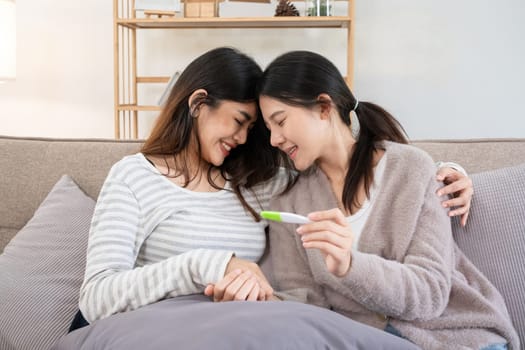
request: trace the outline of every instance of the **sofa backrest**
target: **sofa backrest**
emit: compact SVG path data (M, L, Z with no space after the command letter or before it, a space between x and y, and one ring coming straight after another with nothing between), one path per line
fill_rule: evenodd
M0 253L11 238L28 221L54 185L64 173L70 175L85 192L93 198L97 198L100 188L109 170L113 164L124 156L139 152L141 141L52 139L0 137L0 169L2 178L0 182Z
M101 139L63 139L4 137L0 136L0 169L2 176L0 184L0 253L10 239L30 218L53 186L64 173L70 175L89 196L96 199L102 184L112 164L126 155L135 153L139 151L142 141L105 140ZM436 160L456 161L470 173L518 164L525 162L525 139L488 139L486 140L458 140L414 141L413 144L425 150Z
M525 139L512 139L469 139L463 140L459 139L453 140L416 140L411 143L424 150L432 156L435 161L450 161L455 162L463 166L469 174L511 166L525 163Z

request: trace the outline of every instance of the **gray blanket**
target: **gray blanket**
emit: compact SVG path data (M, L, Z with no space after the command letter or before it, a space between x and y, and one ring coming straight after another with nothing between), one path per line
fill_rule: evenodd
M52 349L56 350L71 349L110 349L114 350L153 349L183 349L187 350L200 349L228 350L237 349L360 349L418 349L416 346L403 339L377 329L356 322L329 310L295 302L236 302L214 303L202 295L192 295L165 300L133 311L115 315L96 322L89 326L77 330L60 339Z

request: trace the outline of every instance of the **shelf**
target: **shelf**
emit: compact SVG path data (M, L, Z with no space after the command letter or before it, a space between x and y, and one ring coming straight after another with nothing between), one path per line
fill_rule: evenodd
M152 18L117 19L116 24L134 29L159 28L157 29L176 28L273 28L347 28L350 22L350 17L344 16L306 17L281 17L267 17L245 18L163 18L160 19Z
M333 31L346 32L346 59L348 75L345 79L350 87L353 80L353 53L354 49L353 26L354 0L349 0L347 12L341 12L342 16L299 16L295 17L287 16L279 16L275 17L270 14L265 17L209 17L205 18L181 17L181 13L177 13L174 17L146 17L141 13L136 17L137 13L134 9L136 0L113 0L113 30L114 72L114 112L115 138L138 138L139 119L141 115L157 114L163 110L161 106L139 104L141 91L140 87L149 84L169 84L172 76L163 76L139 75L137 64L137 51L143 47L137 47L137 33L152 29L166 30L191 29L193 31L183 31L179 35L189 35L198 29L210 30L215 29L278 29L280 34L267 33L272 40L285 35L286 29L301 29L314 28L329 29ZM231 31L228 35L243 35L242 32L238 33ZM148 40L156 40L154 36L144 38ZM211 42L204 46L213 46ZM186 48L180 47L181 52Z
M170 77L158 77L148 76L144 76L142 77L136 77L137 84L138 83L168 83L170 79Z
M122 111L160 111L161 107L160 106L150 105L136 105L122 104L117 106L117 110Z

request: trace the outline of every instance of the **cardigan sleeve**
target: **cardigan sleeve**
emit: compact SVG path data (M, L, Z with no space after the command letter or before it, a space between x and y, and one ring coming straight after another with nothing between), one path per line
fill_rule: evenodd
M275 295L284 300L292 300L312 304L323 307L329 307L321 287L315 282L309 266L306 254L303 247L298 243L296 231L297 225L277 222L270 222L269 231L269 260L273 270L273 274L275 281L274 289L276 290ZM286 208L278 197L270 202L270 209L278 211L293 211L293 208Z
M417 218L415 228L403 261L389 260L377 255L358 252L352 253L352 260L350 269L346 276L339 279L341 292L345 289L364 306L373 311L392 317L405 320L420 320L429 319L439 316L447 306L451 289L451 278L453 266L453 239L451 231L450 220L435 193L437 186L433 177L428 183L419 214Z
M439 170L443 168L451 168L461 173L466 176L468 176L468 174L466 170L460 165L458 163L452 162L448 162L438 161L437 163L436 161L436 166L438 169Z
M119 312L129 311L158 301L170 296L184 295L202 292L208 283L214 283L221 278L233 253L225 251L205 249L195 249L143 267L135 267L137 256L145 236L141 224L141 212L139 203L131 190L125 183L110 172L104 184L96 206L91 226L88 246L85 278L81 288L79 306L84 317L91 322Z

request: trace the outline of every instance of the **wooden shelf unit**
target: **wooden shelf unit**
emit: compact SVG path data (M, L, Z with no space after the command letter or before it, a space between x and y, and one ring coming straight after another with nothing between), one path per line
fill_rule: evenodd
M197 28L346 28L350 21L350 17L341 17L328 16L324 17L278 17L236 18L159 18L161 19L147 18L123 19L117 20L117 24L133 29L144 29Z
M216 17L212 18L182 18L176 17L146 18L136 18L134 8L134 0L114 0L114 108L115 138L138 138L138 115L140 111L160 111L160 106L152 106L138 105L138 84L154 83L159 84L165 84L169 81L169 77L137 76L137 59L136 30L159 29L223 29L248 28L252 29L289 28L347 28L347 75L346 79L349 85L353 83L354 54L354 38L353 24L354 0L349 0L348 16L298 17L281 17L227 18Z

